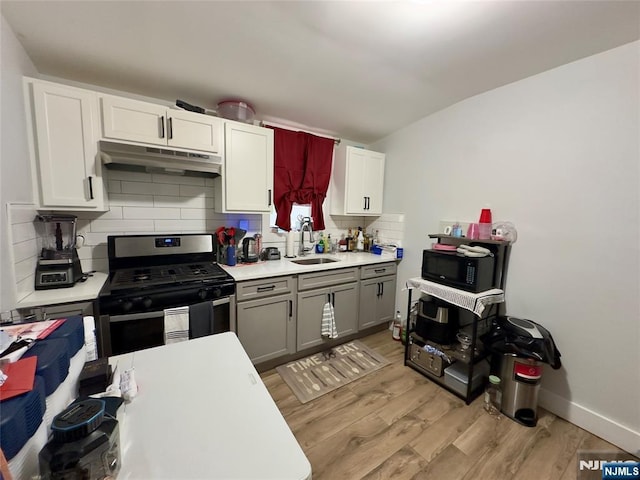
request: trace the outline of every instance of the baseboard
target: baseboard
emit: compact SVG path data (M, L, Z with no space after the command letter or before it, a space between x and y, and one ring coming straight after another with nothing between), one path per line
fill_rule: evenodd
M637 457L640 457L640 432L631 429L587 408L570 401L554 393L544 389L540 389L538 401L539 406L564 419L615 445L621 449Z

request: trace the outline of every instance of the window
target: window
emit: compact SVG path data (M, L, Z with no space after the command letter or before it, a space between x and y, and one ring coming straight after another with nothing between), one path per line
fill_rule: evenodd
M299 217L311 217L311 205L308 204L304 205L295 204L295 202L292 207L291 216L291 230L300 230L300 222ZM269 225L273 228L278 228L278 233L283 233L284 231L276 226L276 213L275 208L276 207L272 206L270 217L270 221Z

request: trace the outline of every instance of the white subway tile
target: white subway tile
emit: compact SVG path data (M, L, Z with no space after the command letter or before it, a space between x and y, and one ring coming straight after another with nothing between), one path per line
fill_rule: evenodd
M96 220L91 223L91 232L111 232L115 234L120 234L123 232L127 234L134 232L154 232L154 227L153 220L149 219L144 220L140 219L135 220L133 219L124 219L120 220Z
M84 233L85 241L85 245L90 246L94 246L107 243L107 238L109 234L104 232L96 233L91 232L89 233Z
M179 233L190 233L203 232L207 231L205 219L196 219L194 220L155 220L154 223L156 232L162 232L166 234Z
M119 170L106 170L106 177L108 181L121 180L131 182L137 182L152 183L152 175L148 173L144 172L139 172Z
M82 260L82 267L84 272L94 271L108 273L108 260L105 258L99 258L97 259L90 259Z
M109 180L107 183L107 190L108 194L122 193L122 188L121 181L117 180ZM109 199L111 202L111 195L109 195Z
M113 194L109 196L109 203L110 207L119 206L153 206L154 196L152 195L123 194L122 194Z
M20 223L11 225L11 237L10 241L12 244L24 241L31 240L35 239L37 236L34 222L32 221L27 223Z
M16 300L19 302L25 298L29 295L34 292L35 274L35 270L32 275L16 283Z
M180 191L180 185L146 183L138 182L122 181L122 193L129 194L165 195L178 196Z
M123 207L123 219L180 219L180 208L160 208L138 207Z
M38 248L37 239L30 239L22 242L14 243L13 249L14 255L14 262L17 263L33 257L37 257L39 253Z
M181 219L188 220L200 219L211 220L218 220L218 215L212 209L198 208L181 208Z
M33 256L19 262L16 262L14 266L15 277L16 283L26 279L30 277L33 278L34 274L37 264L37 256Z
M101 244L97 245L84 246L78 249L78 255L81 260L95 259L102 258L107 258L107 244Z
M157 174L152 174L152 183L170 184L179 185L184 185L205 186L205 178L201 177L183 176L179 175Z
M11 204L11 203L7 205L7 210L9 217L9 222L13 224L33 222L37 214L34 204Z
M209 197L200 196L189 198L191 197L163 196L154 196L154 207L170 207L185 208L204 209L206 208L213 209L214 205L213 198Z
M209 197L213 197L214 190L211 187L199 186L179 185L179 196L194 197L200 196Z

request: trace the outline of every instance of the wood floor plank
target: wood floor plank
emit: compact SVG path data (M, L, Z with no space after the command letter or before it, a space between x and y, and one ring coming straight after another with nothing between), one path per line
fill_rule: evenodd
M474 463L465 454L452 444L449 444L446 448L439 453L425 468L414 476L412 480L457 479L463 478L473 467ZM483 477L475 477L479 479Z
M364 476L361 480L409 480L413 478L420 472L426 468L427 462L410 447L406 446L396 452L376 468Z
M300 403L275 370L262 373L261 377L311 462L314 480L403 479L471 480L542 479L577 480L577 451L620 452L617 447L541 409L538 425L534 428L523 427L507 417L496 421L482 410L482 398L476 399L469 407L457 397L403 364L404 346L392 339L389 331L381 331L360 340L391 361L390 365L304 405Z
M575 461L578 445L583 439L581 429L567 422L555 420L546 428L541 429L541 433L527 447L529 453L516 473L518 480L537 480L541 478L552 480L562 478L567 466Z
M383 411L379 412L379 416L389 425L406 414L431 401L437 395L439 388L433 383L428 381L424 383L419 383L409 390L401 394L396 396L387 403L386 407Z
M307 455L313 467L313 478L317 480L326 479L358 479L374 470L423 431L426 425L424 421L416 416L406 415L389 425L376 415L372 414L341 430L336 434L308 450Z
M449 445L477 419L479 415L485 413L480 404L476 402L468 406L461 402L454 402L450 410L430 425L414 440L409 444L415 451L428 461L430 461Z

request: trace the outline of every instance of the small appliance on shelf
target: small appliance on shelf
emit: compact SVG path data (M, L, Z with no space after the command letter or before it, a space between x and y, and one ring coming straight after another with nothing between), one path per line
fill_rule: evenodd
M39 290L66 287L71 287L83 277L83 272L76 248L76 216L50 214L52 215L38 215L36 219L39 223L40 236L42 240L42 249L37 263L34 289Z

